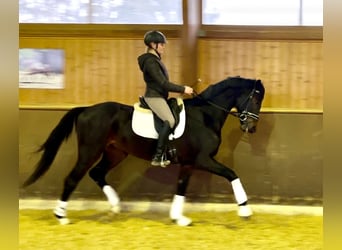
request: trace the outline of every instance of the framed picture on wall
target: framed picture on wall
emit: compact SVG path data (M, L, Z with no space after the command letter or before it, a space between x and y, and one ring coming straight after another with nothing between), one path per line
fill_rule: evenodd
M64 50L58 49L41 49L23 48L19 50L19 88L26 88L49 89L64 89L64 65L65 61Z

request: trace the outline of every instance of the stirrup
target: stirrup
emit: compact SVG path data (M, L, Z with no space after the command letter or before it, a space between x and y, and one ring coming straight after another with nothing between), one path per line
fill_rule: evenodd
M166 166L170 165L171 161L170 163L170 160L162 160L158 161L156 160L152 160L151 165L154 166L166 167Z
M165 154L163 154L160 158L155 156L152 160L151 163L152 166L156 166L167 167L165 166L170 165L171 161L166 159L166 157L164 160Z

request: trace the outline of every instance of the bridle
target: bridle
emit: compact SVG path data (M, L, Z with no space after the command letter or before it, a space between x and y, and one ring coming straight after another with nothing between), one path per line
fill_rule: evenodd
M247 97L242 103L241 105L242 105L247 102L247 103L244 110L241 112L239 112L231 111L219 105L215 104L215 103L204 98L199 95L198 94L195 90L193 93L193 96L197 97L203 100L212 106L227 113L232 115L236 117L240 120L240 122L246 123L250 122L247 120L250 118L254 120L259 120L259 115L254 113L250 112L247 110L255 94L260 92L256 89L256 82L255 80L254 87Z

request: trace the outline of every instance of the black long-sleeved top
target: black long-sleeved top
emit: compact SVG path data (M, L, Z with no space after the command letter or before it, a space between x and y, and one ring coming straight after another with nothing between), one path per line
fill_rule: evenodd
M143 73L144 80L146 84L146 88L144 96L147 97L162 97L167 99L169 92L173 92L184 93L185 87L181 85L176 84L169 81L168 73L166 68L162 62L159 57L151 53L144 53L138 57L138 63L140 68Z

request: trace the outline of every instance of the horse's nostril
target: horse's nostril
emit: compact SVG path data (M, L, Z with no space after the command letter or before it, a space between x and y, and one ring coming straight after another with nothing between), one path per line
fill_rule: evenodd
M256 125L252 123L247 124L245 123L246 124L241 124L240 128L243 132L248 133L246 132L251 133L255 133L256 131Z
M251 127L253 128L248 129L248 132L251 133L255 133L256 131L256 126Z

